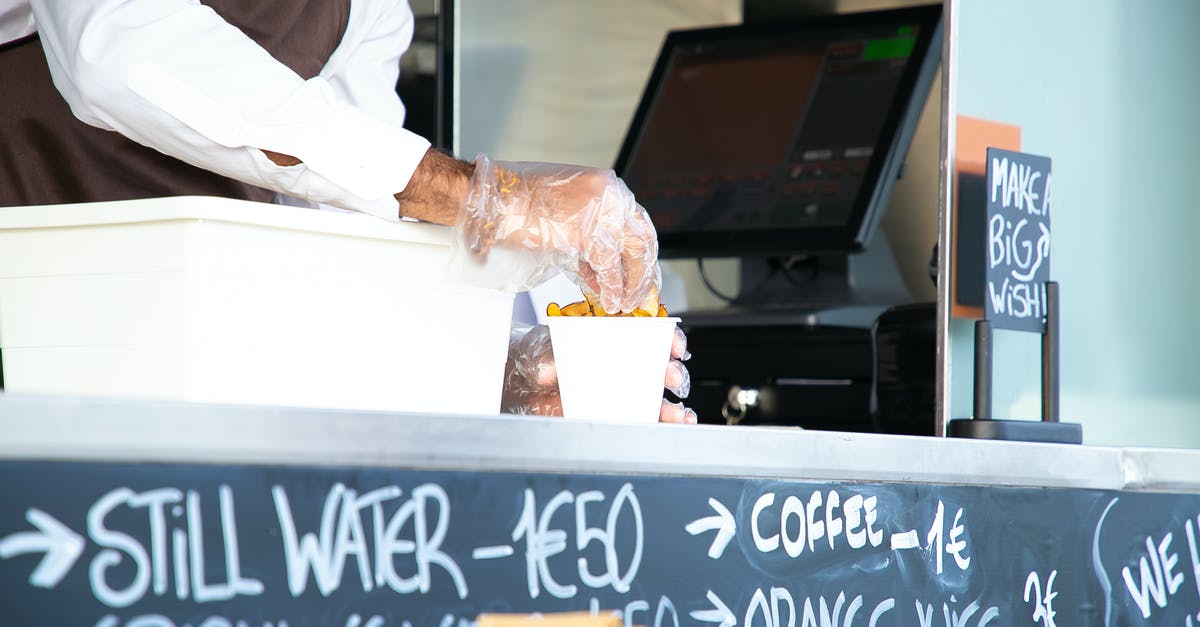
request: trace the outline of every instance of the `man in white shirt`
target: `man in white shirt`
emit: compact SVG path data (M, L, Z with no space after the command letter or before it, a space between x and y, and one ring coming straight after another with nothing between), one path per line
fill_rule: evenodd
M402 128L405 108L394 92L401 56L412 37L413 15L405 0L107 0L0 0L0 179L0 206L110 200L199 193L268 201L277 194L396 220L405 217L458 226L458 243L473 254L485 255L492 245L512 245L528 251L534 263L526 284L560 270L611 311L626 311L658 301L657 237L645 212L611 170L480 161L481 168L431 149L429 141ZM664 420L694 422L694 414L664 405ZM687 383L680 366L672 376Z

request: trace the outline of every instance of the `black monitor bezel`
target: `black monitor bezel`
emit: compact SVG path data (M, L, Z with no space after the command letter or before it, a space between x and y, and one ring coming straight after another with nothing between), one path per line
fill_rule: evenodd
M692 232L681 233L659 232L660 256L664 258L773 256L833 252L859 252L868 244L889 197L892 183L898 175L941 57L942 41L942 4L933 4L887 10L817 16L773 22L672 31L667 34L613 167L619 176L623 176L667 69L672 51L679 46L716 42L761 36L771 36L899 22L917 22L920 26L912 57L915 61L907 67L866 171L863 187L871 193L859 193L846 225L834 227L783 227L750 231Z

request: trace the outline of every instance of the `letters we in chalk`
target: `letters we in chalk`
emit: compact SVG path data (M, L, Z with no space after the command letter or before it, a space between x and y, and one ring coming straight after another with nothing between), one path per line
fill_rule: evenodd
M987 148L987 256L985 316L997 328L1043 332L1046 313L1045 283L1050 279L1050 254L1051 160L1045 157L993 148Z

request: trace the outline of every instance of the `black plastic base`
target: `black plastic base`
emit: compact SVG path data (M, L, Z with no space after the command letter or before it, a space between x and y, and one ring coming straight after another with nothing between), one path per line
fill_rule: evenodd
M1051 422L1018 420L997 420L955 419L950 421L947 432L948 437L1034 442L1070 444L1082 444L1082 426L1078 423Z

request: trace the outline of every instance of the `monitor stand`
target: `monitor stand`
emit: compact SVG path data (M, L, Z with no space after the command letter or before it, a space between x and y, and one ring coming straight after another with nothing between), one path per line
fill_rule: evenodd
M741 257L740 292L728 308L683 313L684 322L693 326L727 325L736 326L798 324L870 328L880 313L889 307L912 302L912 297L904 283L886 236L880 233L865 250L857 253L819 253L803 257L793 257L790 264L783 258Z

